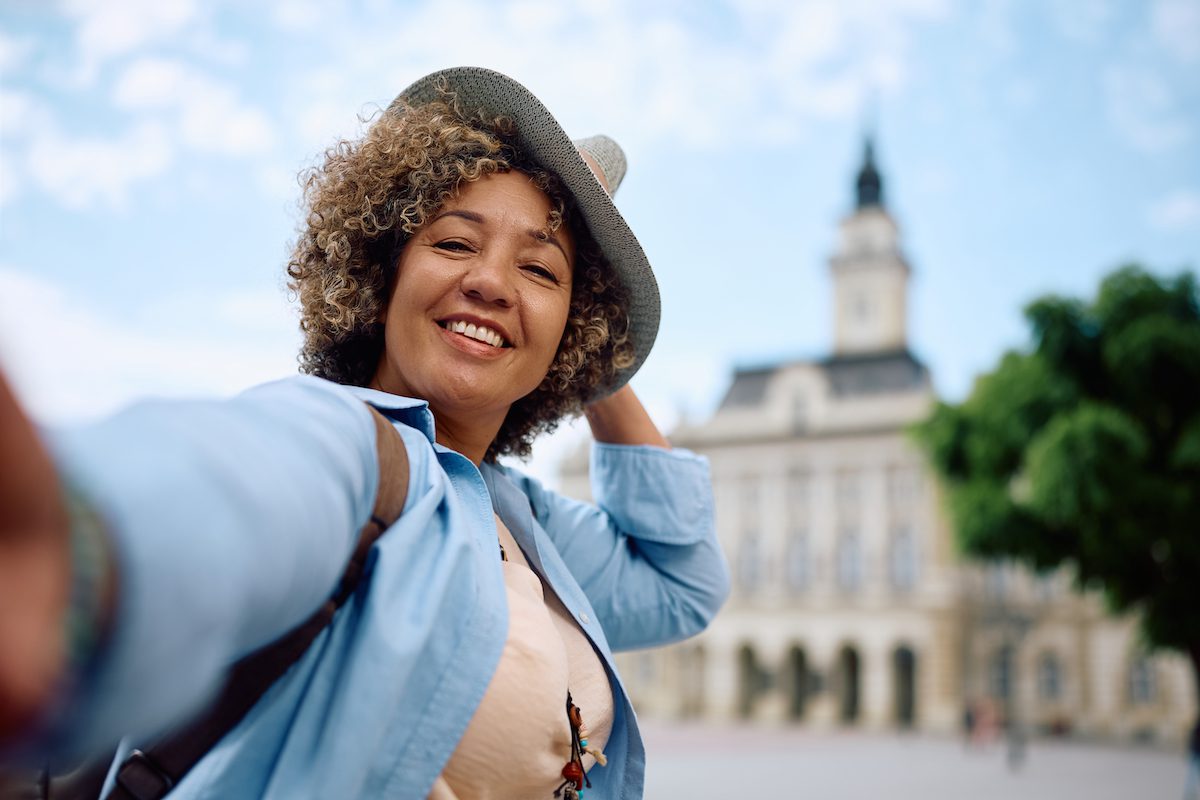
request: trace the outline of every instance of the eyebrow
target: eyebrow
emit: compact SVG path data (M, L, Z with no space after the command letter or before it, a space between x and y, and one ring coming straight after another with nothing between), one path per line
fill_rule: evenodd
M539 230L531 229L526 232L531 238L540 243L548 243L558 248L569 264L571 260L562 244L552 231L544 229ZM429 222L429 225L447 216L458 217L477 224L485 224L486 220L482 215L472 211L457 209L441 212Z

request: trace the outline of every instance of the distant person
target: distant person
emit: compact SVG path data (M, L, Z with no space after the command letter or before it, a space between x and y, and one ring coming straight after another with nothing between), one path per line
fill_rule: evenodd
M573 144L542 103L514 80L489 70L460 67L427 76L405 90L358 141L337 143L306 180L304 225L287 269L301 306L304 376L258 387L226 402L148 402L83 428L41 438L0 379L0 744L10 760L95 755L125 736L107 796L295 800L522 798L641 798L645 749L611 652L677 641L704 629L728 594L729 576L715 532L708 464L696 455L671 449L627 384L655 340L659 318L658 291L644 252L610 199L626 169L621 149L604 136ZM204 706L237 660L295 628L329 598L357 546L364 572L330 623L211 751L183 770L149 747L157 734ZM533 437L582 410L594 434L592 505L567 499L496 459L528 453Z
M1198 719L1191 731L1188 744L1188 768L1183 795L1184 800L1200 800L1200 719Z
M972 747L976 724L976 704L974 700L969 700L964 704L962 718L962 726L964 745L968 748Z

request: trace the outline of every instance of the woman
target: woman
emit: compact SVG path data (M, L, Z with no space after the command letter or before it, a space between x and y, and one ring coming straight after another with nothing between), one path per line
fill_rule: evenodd
M41 701L22 735L26 746L59 752L83 752L129 732L126 750L201 704L233 661L299 623L330 593L359 529L374 520L387 530L374 544L368 577L314 645L168 795L173 797L499 798L570 797L589 784L588 797L640 797L644 755L631 707L613 667L611 650L675 641L703 629L725 597L729 578L715 538L706 465L688 452L671 451L626 383L648 353L658 325L657 291L644 255L603 188L620 180L624 161L610 140L590 139L580 153L539 101L516 82L488 70L461 68L429 75L404 92L359 141L334 147L307 181L308 215L288 270L302 306L302 370L314 375L260 387L226 403L148 404L53 441L55 467L74 502L69 526L48 511L46 528L68 530L43 548L73 584L49 606L72 623L64 703ZM597 441L593 469L597 507L565 499L494 460L502 454L527 455L533 437L583 409ZM21 670L0 660L0 681Z

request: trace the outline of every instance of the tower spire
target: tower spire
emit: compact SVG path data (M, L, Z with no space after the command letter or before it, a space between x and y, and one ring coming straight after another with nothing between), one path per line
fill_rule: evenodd
M856 184L856 210L874 206L883 207L883 193L882 180L874 161L874 154L873 135L868 133L864 138L863 163L858 174Z

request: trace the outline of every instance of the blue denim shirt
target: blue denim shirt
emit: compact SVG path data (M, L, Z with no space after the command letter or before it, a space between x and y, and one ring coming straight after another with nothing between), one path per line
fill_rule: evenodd
M299 661L173 791L171 798L424 798L460 739L496 668L506 636L507 610L493 511L505 522L535 570L549 583L595 646L609 674L616 708L606 767L592 768L590 798L641 798L645 756L632 708L613 665L612 651L678 641L703 629L728 592L728 572L716 538L707 462L691 453L638 446L596 445L593 452L594 505L568 500L509 467L474 463L434 442L434 421L424 402L301 376L262 386L224 402L141 404L102 423L59 435L54 445L61 470L75 486L99 501L112 526L121 579L116 625L108 649L63 726L71 732L64 749L87 748L128 733L126 748L198 706L216 689L224 666L301 622L329 594L373 505L377 480L374 427L363 400L393 420L406 446L411 472L404 512L374 547L366 577L351 600Z

